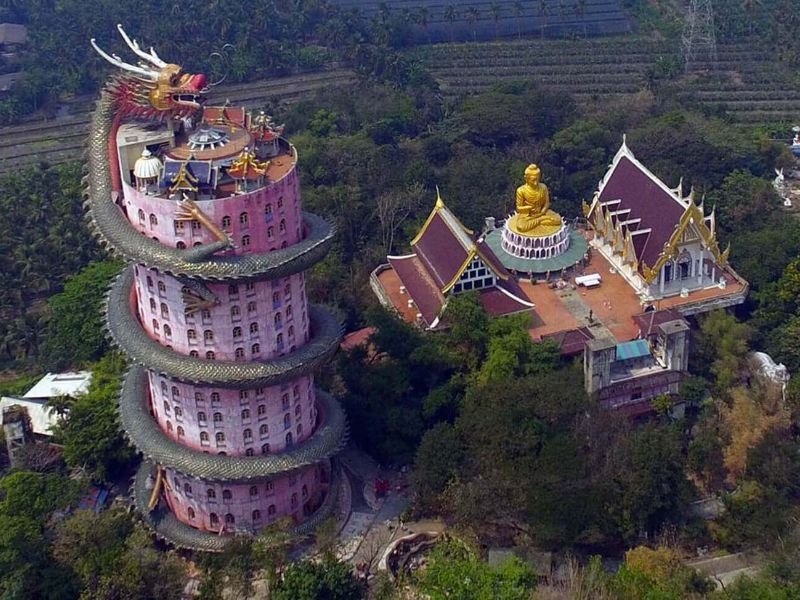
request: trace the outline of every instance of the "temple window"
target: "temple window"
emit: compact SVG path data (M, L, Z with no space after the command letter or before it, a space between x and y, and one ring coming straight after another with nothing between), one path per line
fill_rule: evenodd
M270 504L268 508L268 515L271 516L275 515L276 513L276 507L274 504ZM268 483L267 485L272 485Z
M249 392L246 390L240 390L239 393L240 400L247 400L249 396Z
M279 197L277 202L277 206L279 209L283 208L283 196Z
M216 403L220 402L220 397L219 393L215 392L214 391L211 395L211 401L212 403Z
M166 383L167 382L162 381L161 384L161 390L162 394L167 395L168 393L168 387Z
M211 314L210 310L204 308L201 312L201 316L204 323L210 321L211 319Z
M222 413L218 412L214 412L216 413L213 413L213 421L216 423L220 423L224 420L223 419Z
M205 330L204 333L204 342L207 344L213 343L214 339L214 335L212 330Z
M234 328L233 329L233 339L237 339L242 337L242 331L241 327L236 327Z
M184 221L179 220L175 220L174 223L174 229L176 234L181 234L184 230Z
M255 355L256 354L260 354L260 344L256 343L251 346L251 353Z
M276 329L280 329L282 326L282 317L280 312L279 312L275 314L274 319L274 324Z
M243 430L243 439L246 440L252 440L252 430L248 428L248 429Z
M279 333L276 338L276 343L277 349L278 351L282 351L284 346L283 335L282 333Z
M207 420L206 413L201 411L197 413L197 416L198 422L204 423Z
M229 230L231 225L231 220L230 216L224 216L222 219L222 228L226 230Z
M248 225L249 221L249 217L247 212L242 212L239 217L240 224L245 226Z
M248 295L251 295L255 293L255 284L252 282L247 282L245 285L245 290Z
M215 360L215 353L212 351L207 351L206 354L206 359L211 360Z
M285 443L287 447L289 447L293 445L293 439L292 432L288 432L285 437Z
M224 432L217 432L215 435L215 439L218 445L221 445L225 443L225 436Z
M184 249L186 248L186 244L182 241L178 241L176 245L177 248L180 249Z
M182 417L182 409L179 405L175 405L174 410L176 418L177 417Z
M298 438L302 436L303 431L303 427L302 423L301 423L297 425L296 430L296 431Z
M243 409L241 412L241 418L242 420L246 420L250 419L250 410L248 409Z
M149 219L150 224L151 228L157 226L158 224L158 220L155 214L150 214Z
M203 431L201 432L200 433L200 440L202 444L208 444L209 440L209 435L207 432Z
M149 301L150 307L151 312L156 312L157 308L157 305L154 299L152 297Z
M192 350L191 352L190 350L189 356L192 357L196 358L199 357L199 354L197 350Z
M163 281L159 281L157 286L158 288L159 294L165 294L166 292L166 287Z
M290 406L289 398L289 394L283 394L281 398L282 404L282 410L288 410Z
M274 229L271 225L267 230L267 238L271 240L272 239L274 238Z
M223 500L227 501L231 501L232 499L232 492L228 489L224 489L222 493L222 496Z
M205 401L204 395L200 392L195 392L194 397L197 404L200 405Z
M686 279L690 277L691 265L691 258L682 258L678 264L680 279Z
M261 453L267 455L265 454L269 454L270 450L270 444L268 443L266 443L261 446Z
M171 422L169 421L166 422L166 427L167 431L171 433L173 430L173 426Z
M152 322L153 330L157 332L159 331L160 327L158 321L155 319L153 319Z
M293 317L293 310L291 305L287 305L286 310L286 316L287 320L291 320Z
M178 437L184 437L185 433L185 431L183 427L182 426L178 426L177 429L177 433Z
M138 216L140 224L143 225L145 224L146 216L143 210L139 208L138 212Z
M191 220L191 226L193 231L198 231L201 229L201 225L199 221L195 220Z
M288 336L291 338L293 338L295 334L294 328L293 326L289 326L288 331Z
M258 327L258 322L254 322L250 324L249 329L251 334L259 333L258 332L259 328Z
M244 349L240 347L235 349L235 358L238 360L244 359L245 355Z
M231 312L231 317L235 319L236 317L237 319L240 315L240 307L237 305L233 305L230 310Z
M146 280L148 288L152 288L153 284L153 282L152 278L148 275L146 278Z
M241 244L244 248L245 247L249 246L250 244L251 239L249 235L244 235L242 238Z
M172 386L171 390L172 396L173 398L178 399L180 396L180 391L178 387L176 386Z
M268 435L268 425L266 424L262 424L259 429L259 431L260 435Z
M212 527L216 526L219 524L219 520L217 514L215 513L210 513L209 517L210 523Z
M295 416L296 418L300 418L301 414L301 405L299 404L298 403L295 407Z
M254 456L254 451L252 447L250 447L246 449L245 454L247 456Z
M261 514L259 510L255 510L253 511L252 512L252 519L255 523L255 521L260 521L261 519Z
M194 510L192 507L188 507L187 512L188 517L190 520L194 520L196 515Z
M166 400L164 400L163 404L165 413L169 413L171 412L171 408L169 402Z
M252 302L249 302L247 307L248 309L248 313L252 313L257 311L257 303L254 301L250 301Z
M228 292L229 290L229 296L232 298L236 296L238 296L239 292L238 286L234 284L230 284L229 287Z
M189 483L185 483L184 486L184 491L187 496L191 496L192 494L192 489L190 484Z
M161 314L162 318L168 319L169 317L169 311L168 307L166 303L162 303L160 304Z
M257 410L258 415L261 416L266 414L266 405L264 404L259 404Z
M285 240L281 245L281 249L284 249L288 247L288 244Z
M294 386L293 389L293 396L295 400L295 401L299 401L300 397L300 391L298 386Z
M672 281L673 277L673 265L671 262L667 262L663 267L664 273L664 281L667 282Z
M276 308L280 306L280 294L277 292L273 292L272 298L273 308Z
M207 488L207 498L210 500L212 500L216 498L216 493L214 489L213 488L209 488L208 490Z
M279 224L279 230L281 234L285 234L286 232L286 221L283 219L282 219Z
M265 205L265 221L267 222L271 222L273 217L272 216L272 207L271 203L269 203Z

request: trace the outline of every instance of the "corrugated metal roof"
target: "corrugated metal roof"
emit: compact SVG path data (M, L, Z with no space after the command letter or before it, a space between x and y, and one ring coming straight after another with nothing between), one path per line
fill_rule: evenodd
M645 340L635 340L623 343L616 345L616 360L624 360L643 357L650 355L650 350L648 342Z

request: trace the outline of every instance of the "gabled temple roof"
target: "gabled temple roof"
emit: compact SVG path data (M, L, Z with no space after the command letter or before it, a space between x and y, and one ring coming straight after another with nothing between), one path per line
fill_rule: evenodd
M472 231L466 228L445 205L441 197L437 197L436 204L420 231L411 243L413 253L405 256L389 256L388 261L400 280L422 319L430 329L439 326L439 316L447 300L447 295L475 257L479 258L497 279L497 285L479 290L479 297L486 311L493 316L497 316L530 310L533 306L526 294L509 274L489 247L481 240L476 240Z

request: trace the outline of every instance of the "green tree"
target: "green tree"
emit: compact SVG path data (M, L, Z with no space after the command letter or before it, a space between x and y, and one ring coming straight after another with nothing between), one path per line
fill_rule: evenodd
M365 596L365 591L353 577L349 566L330 557L326 557L322 562L301 561L292 563L284 572L282 577L271 596L275 600L316 600L323 598L334 600L363 600Z
M727 394L737 381L748 349L748 340L752 331L747 325L741 323L731 314L719 310L708 313L699 319L700 326L699 331L693 338L694 348L690 359L693 370L699 374L712 377L715 383L715 389L718 394Z
M462 600L529 600L536 588L536 573L518 557L508 558L495 568L477 558L474 551L467 548L461 543L453 541L445 541L437 546L430 554L427 567L416 573L416 587L432 600L444 600L455 598Z
M109 348L104 325L102 308L107 288L122 266L119 262L105 261L91 264L75 275L68 279L63 291L49 299L50 317L46 339L42 351L46 362L53 370L72 365L80 365L93 360L98 360Z
M70 467L84 467L100 479L110 480L132 461L135 455L133 450L125 441L119 426L116 406L121 377L125 369L125 362L119 354L112 353L107 355L92 367L93 376L88 392L76 398L70 409L68 417L60 421L54 433L54 439L64 445L64 457Z

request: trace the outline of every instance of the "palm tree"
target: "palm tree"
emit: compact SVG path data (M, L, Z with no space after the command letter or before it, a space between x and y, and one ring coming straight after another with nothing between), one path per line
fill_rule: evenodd
M458 12L455 5L450 4L445 7L444 14L444 18L450 25L450 36L451 42L454 41L454 23L458 17Z
M473 35L473 41L476 41L477 37L477 34L475 25L480 16L480 12L478 8L472 6L467 9L466 14L466 18L472 29Z
M495 35L496 40L499 36L499 23L500 17L502 13L502 5L496 1L491 4L490 9L494 23Z

